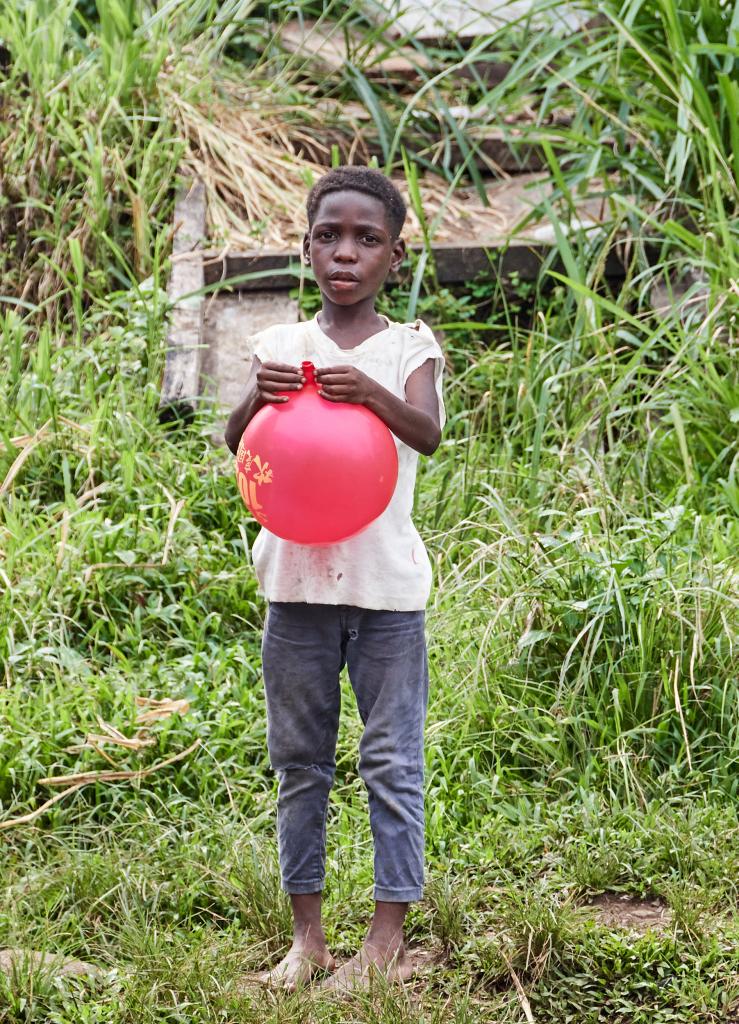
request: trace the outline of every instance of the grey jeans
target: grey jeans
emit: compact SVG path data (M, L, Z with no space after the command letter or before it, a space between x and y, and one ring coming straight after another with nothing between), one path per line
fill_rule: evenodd
M423 611L401 612L370 610L357 607L273 602L269 607L262 645L270 762L278 777L278 840L283 889L292 894L315 893L324 886L327 805L334 774L340 707L339 673L346 663L364 729L360 745L359 771L368 791L370 820L374 841L375 900L401 903L421 899L424 869L423 733L428 697L428 674Z

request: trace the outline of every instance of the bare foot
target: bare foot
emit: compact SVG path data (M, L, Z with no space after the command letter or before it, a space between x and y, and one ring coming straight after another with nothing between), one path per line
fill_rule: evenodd
M317 947L313 948L293 946L284 958L271 970L258 975L256 980L261 984L269 987L292 991L310 982L317 973L327 971L335 971L336 964L327 947Z
M337 993L348 993L368 990L372 983L373 977L381 977L388 983L401 983L409 979L414 971L414 966L407 954L403 943L391 949L374 945L367 941L359 952L346 963L341 966L332 976L320 985L321 991Z

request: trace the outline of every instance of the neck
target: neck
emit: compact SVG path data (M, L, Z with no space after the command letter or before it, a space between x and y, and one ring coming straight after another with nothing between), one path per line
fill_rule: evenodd
M371 333L376 331L380 318L375 309L375 297L371 296L349 306L335 304L324 296L322 308L319 314L319 321L324 331L332 331L343 334L353 335L369 328Z

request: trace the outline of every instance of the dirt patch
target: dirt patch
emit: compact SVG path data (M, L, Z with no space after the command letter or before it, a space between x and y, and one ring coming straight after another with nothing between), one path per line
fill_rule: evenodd
M432 949L411 946L407 948L407 955L413 966L414 971L421 970L433 965L439 960L439 952Z
M592 898L586 905L586 909L592 911L597 921L607 927L625 929L643 934L650 930L663 931L669 926L670 920L669 910L660 899L643 899L626 894L604 893Z

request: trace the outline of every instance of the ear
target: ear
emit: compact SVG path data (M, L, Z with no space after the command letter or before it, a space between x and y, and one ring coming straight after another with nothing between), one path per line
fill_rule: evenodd
M309 265L311 261L310 256L310 233L306 232L303 237L302 246L302 255L304 263Z
M398 237L393 243L391 252L390 271L394 273L398 271L406 255L406 245L402 238Z

